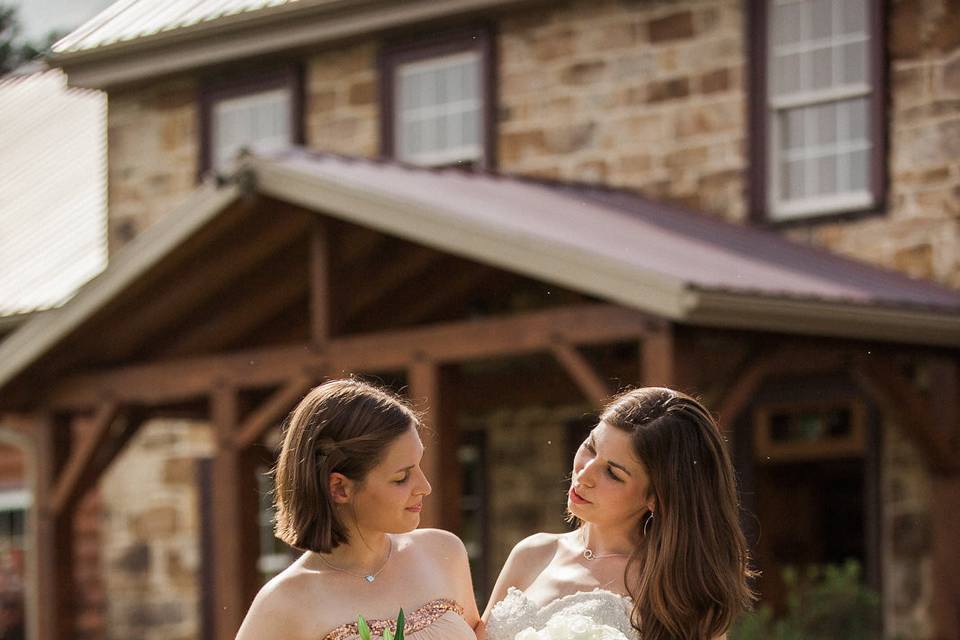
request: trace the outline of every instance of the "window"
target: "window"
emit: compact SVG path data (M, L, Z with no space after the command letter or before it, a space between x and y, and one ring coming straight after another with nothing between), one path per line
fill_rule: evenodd
M866 410L860 402L848 401L841 403L780 406L768 406L758 409L755 415L754 446L757 459L761 464L803 460L854 457L863 456L866 448Z
M244 148L253 148L262 152L276 151L303 142L301 107L301 85L299 72L291 70L283 73L263 75L227 82L216 83L206 88L201 100L202 115L201 174L211 170L219 173L229 169L231 163Z
M492 140L487 123L491 121L492 84L489 72L491 55L488 36L482 30L445 35L442 39L388 47L383 52L381 69L385 86L382 124L382 154L410 163L425 166L443 166L460 165L490 167L492 155Z
M23 638L25 630L24 593L26 542L25 538L26 514L30 504L30 494L24 490L0 490L0 638Z
M264 583L289 566L295 558L293 549L274 536L275 513L273 502L273 482L267 468L261 467L257 472L259 496L258 515L258 525L260 545L260 551L257 561L258 571Z
M757 62L765 72L754 76L763 101L762 108L753 111L766 122L766 148L755 152L754 160L763 168L761 192L765 192L765 203L753 203L763 207L769 219L777 221L871 209L879 206L883 158L881 70L877 68L882 49L875 25L876 0L755 0L764 6L753 16L763 15L765 54Z

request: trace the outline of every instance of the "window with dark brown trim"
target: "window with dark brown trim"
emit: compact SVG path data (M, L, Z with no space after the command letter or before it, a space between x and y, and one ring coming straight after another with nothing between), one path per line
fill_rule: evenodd
M382 105L381 114L381 154L422 166L468 166L490 168L494 165L494 65L490 34L488 29L471 29L451 32L438 36L389 44L382 49L380 69Z
M222 173L243 149L270 151L304 143L302 71L294 66L282 70L261 72L228 79L211 81L203 86L200 97L200 175L212 170Z
M750 0L751 84L751 211L758 221L780 222L882 210L885 187L885 70L882 4L879 0Z

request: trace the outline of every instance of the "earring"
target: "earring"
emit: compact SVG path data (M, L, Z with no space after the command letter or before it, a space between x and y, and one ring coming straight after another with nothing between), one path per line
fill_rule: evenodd
M651 511L644 525L643 530L643 535L646 536L651 522L652 522L654 517L654 513Z

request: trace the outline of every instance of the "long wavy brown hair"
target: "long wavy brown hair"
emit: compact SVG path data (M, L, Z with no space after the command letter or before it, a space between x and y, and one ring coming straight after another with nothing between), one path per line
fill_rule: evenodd
M630 620L643 640L711 640L726 633L739 614L751 608L755 596L748 583L754 576L739 519L739 505L732 463L716 421L702 405L688 395L666 388L653 387L630 390L615 397L600 416L602 421L631 435L634 451L648 473L655 510L640 519L636 533L636 547L627 564L625 581L634 604Z

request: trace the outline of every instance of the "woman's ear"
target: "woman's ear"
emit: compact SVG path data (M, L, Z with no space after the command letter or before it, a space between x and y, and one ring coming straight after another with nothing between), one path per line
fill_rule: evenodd
M354 485L353 481L342 474L338 472L332 472L329 477L329 492L334 503L337 504L346 504L351 501L354 489Z
M656 500L654 496L650 496L646 504L648 511L655 514L656 508Z

